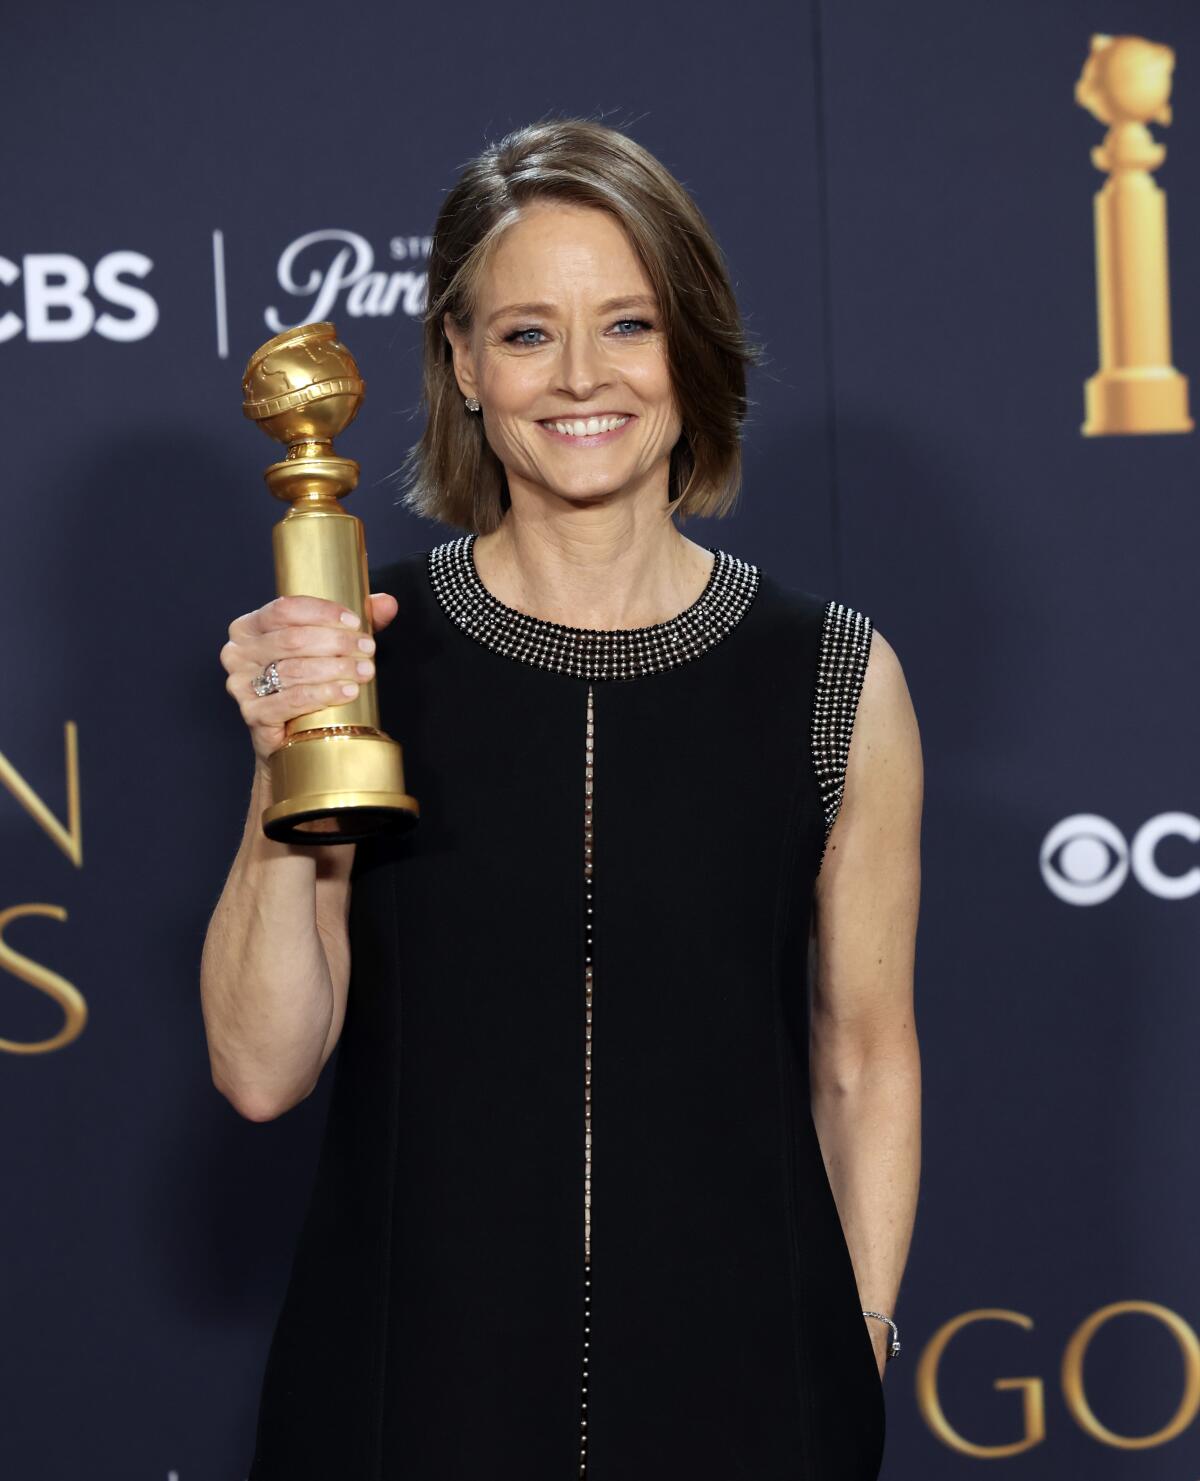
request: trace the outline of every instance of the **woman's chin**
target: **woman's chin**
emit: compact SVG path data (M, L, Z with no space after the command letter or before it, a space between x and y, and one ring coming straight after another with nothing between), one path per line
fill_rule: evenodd
M624 496L633 497L640 483L623 472L606 474L597 471L585 476L559 480L547 480L546 488L553 496L578 504L607 501Z

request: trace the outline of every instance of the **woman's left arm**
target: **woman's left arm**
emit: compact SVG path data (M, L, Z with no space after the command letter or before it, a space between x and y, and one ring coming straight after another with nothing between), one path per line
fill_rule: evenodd
M811 1106L822 1153L851 1256L862 1307L893 1316L915 1221L920 1165L920 1056L914 1018L913 974L920 885L920 835L923 794L923 766L919 730L904 675L896 653L875 629L854 722L842 798L814 889L814 962L810 1019ZM882 1374L891 1330L885 1323L865 1317Z

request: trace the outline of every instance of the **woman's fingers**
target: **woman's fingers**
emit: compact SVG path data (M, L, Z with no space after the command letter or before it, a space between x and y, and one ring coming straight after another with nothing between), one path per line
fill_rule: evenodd
M243 717L250 726L280 726L288 720L326 707L348 702L357 696L359 684L356 680L337 680L322 682L304 681L284 684L280 690L258 697L249 681L243 676L234 675L227 678L226 687L239 704Z
M241 664L261 668L271 661L312 656L336 656L354 659L372 657L375 646L374 639L358 631L351 632L343 628L297 626L268 629L258 636L248 637L234 644L234 650L228 657Z
M303 595L277 596L259 608L235 619L230 625L228 640L220 650L220 660L227 675L226 688L238 705L260 758L271 755L284 741L286 723L302 715L352 701L358 694L360 685L373 679L375 642L356 615L334 601ZM396 600L386 593L369 598L372 623L378 614L383 626L395 615ZM254 679L273 662L281 687L273 693L259 696L254 688Z
M284 685L342 680L361 683L373 677L375 668L373 659L360 652L356 654L333 654L328 656L284 658L276 660L276 669Z
M389 592L371 593L369 600L371 605L373 629L377 631L387 627L396 616L398 609L397 599Z
M357 657L346 655L336 655L318 658L286 658L275 661L276 671L284 689L295 689L301 686L340 681L362 684L375 676L374 661L362 654ZM230 673L227 689L233 694L244 693L259 697L253 687L253 681L261 670L253 664L239 664Z
M267 631L296 626L306 626L350 630L361 630L361 620L339 603L316 597L301 595L284 595L276 597L259 608L236 619L230 625L229 636L233 641L241 643L259 638Z
M259 757L269 757L283 742L289 720L356 699L361 685L375 677L375 642L355 615L335 601L301 595L278 597L232 621L228 640L221 649L221 664L225 671L225 688L237 703ZM252 682L271 663L275 664L281 687L269 695L257 694Z

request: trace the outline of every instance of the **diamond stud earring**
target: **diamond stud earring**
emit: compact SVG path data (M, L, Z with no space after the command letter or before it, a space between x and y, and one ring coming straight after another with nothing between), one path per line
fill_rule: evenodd
M481 410L480 402L473 396L465 397L465 405L467 412L476 413Z

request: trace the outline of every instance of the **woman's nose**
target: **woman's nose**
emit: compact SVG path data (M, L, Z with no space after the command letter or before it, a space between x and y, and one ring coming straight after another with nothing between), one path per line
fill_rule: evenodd
M590 335L566 335L559 367L561 388L576 399L585 399L591 396L599 386L605 383L604 359L602 350Z

